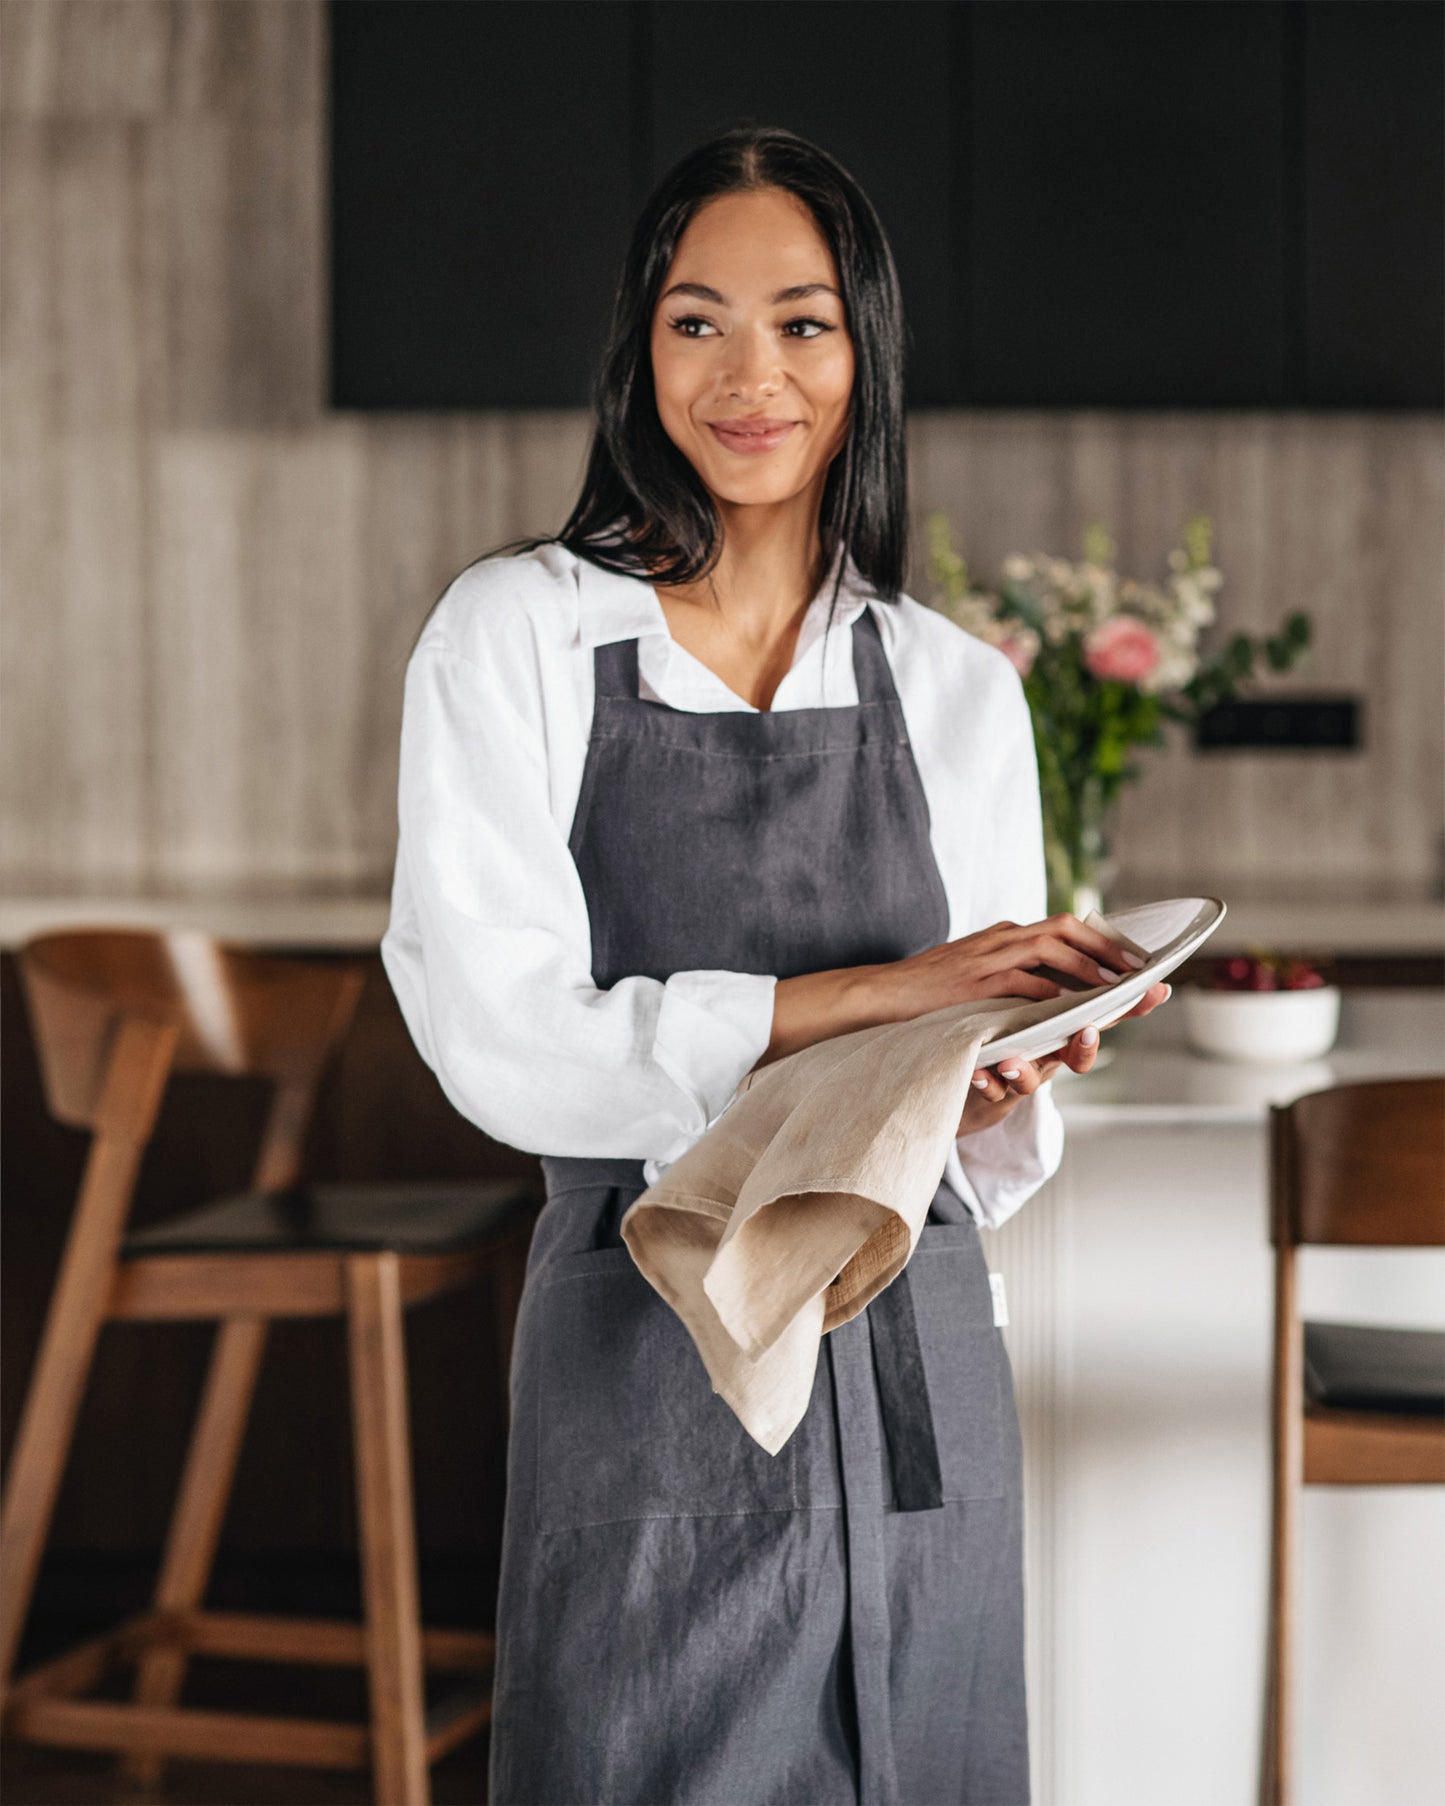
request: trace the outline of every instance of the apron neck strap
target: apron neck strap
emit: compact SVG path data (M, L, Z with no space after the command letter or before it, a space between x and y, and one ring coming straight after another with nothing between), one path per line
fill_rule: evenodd
M598 645L594 650L595 687L597 696L615 697L635 701L639 698L638 641L634 638Z
M898 702L898 697L882 642L879 627L870 607L866 604L852 626L852 648L855 677L859 703Z

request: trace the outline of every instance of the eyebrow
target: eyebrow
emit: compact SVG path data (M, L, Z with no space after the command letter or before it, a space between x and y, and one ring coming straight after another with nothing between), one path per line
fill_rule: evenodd
M829 285L821 283L805 283L778 290L771 298L772 305L804 299L815 294L830 294L841 301L841 297L836 290ZM673 295L684 295L719 305L727 305L725 297L713 288L699 283L685 282L672 285L659 299L664 300Z

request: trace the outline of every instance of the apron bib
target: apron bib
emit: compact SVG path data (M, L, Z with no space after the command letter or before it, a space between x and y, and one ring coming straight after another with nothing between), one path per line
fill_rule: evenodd
M1017 1418L977 1227L962 1201L941 1183L910 1265L863 1313L825 1337L808 1415L776 1458L756 1446L712 1389L687 1331L639 1273L620 1238L620 1217L645 1187L641 1160L543 1158L548 1198L534 1232L516 1335L490 1775L494 1806L668 1802L670 1806L806 1806L1026 1802ZM570 845L590 911L594 983L699 969L795 974L907 957L947 938L948 900L930 845L928 808L876 621L867 607L852 627L856 706L699 714L640 699L636 640L595 647L596 704Z

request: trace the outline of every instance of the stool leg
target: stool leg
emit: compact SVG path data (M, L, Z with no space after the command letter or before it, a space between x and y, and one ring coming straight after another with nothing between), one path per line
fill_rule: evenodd
M249 1316L226 1319L216 1333L203 1399L189 1446L184 1473L171 1520L153 1606L158 1611L184 1611L200 1606L210 1577L269 1328L267 1318ZM188 1661L187 1651L172 1647L150 1648L138 1661L134 1697L137 1704L170 1708L179 1700ZM166 1757L137 1751L121 1758L121 1771L132 1781L153 1785L161 1779Z
M91 1145L81 1190L66 1242L11 1456L0 1531L0 1691L8 1688L20 1643L115 1272L115 1250L143 1150L141 1143L98 1134Z
M350 1365L376 1806L427 1806L430 1799L408 1413L403 1311L396 1254L355 1256L346 1260Z
M1302 1334L1297 1314L1294 1251L1288 1245L1276 1247L1274 1383L1272 1397L1272 1469L1270 1582L1265 1739L1261 1777L1261 1806L1292 1806L1294 1794L1292 1622L1299 1491L1303 1478L1303 1371Z
M1293 1799L1293 1683L1292 1640L1294 1549L1297 1530L1297 1492L1286 1469L1277 1479L1271 1567L1267 1675L1266 1743L1263 1770L1262 1806L1290 1806Z

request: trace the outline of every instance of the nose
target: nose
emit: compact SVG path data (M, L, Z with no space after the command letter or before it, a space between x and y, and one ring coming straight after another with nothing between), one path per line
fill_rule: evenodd
M781 382L779 356L769 328L762 324L752 328L743 327L727 339L730 350L725 376L728 393L740 397L769 395L776 392Z

